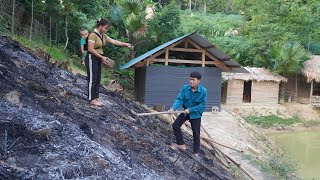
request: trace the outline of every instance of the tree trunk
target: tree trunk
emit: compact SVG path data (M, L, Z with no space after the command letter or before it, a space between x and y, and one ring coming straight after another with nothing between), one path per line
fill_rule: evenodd
M31 11L31 18L30 31L29 39L31 42L32 38L33 26L33 13L34 3L33 5L34 1L32 0Z
M52 30L51 17L50 15L49 21L50 25L49 23L49 43L51 47L51 41L52 35L51 37Z
M55 42L57 45L58 41L58 24L56 21L55 30Z
M14 23L15 9L15 0L13 0L12 14L12 24L11 29L13 35L14 33Z
M298 89L298 83L297 80L298 82L297 78L298 80L297 76L298 76L296 72L295 75L295 97L299 96L298 95L298 91L297 93Z
M68 36L68 21L66 16L65 23L65 34L66 40L64 50L65 52L68 44L69 39Z
M189 10L191 13L191 0L189 0Z
M279 86L279 98L278 103L280 104L284 104L285 100L285 83L282 81L280 81Z
M206 0L204 2L204 10L203 8L204 14L206 14L207 5L206 4Z
M228 12L231 11L232 1L233 0L226 0L226 13L230 13Z

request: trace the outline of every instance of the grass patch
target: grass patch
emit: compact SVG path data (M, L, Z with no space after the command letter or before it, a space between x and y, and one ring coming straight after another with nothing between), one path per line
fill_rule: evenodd
M320 121L316 120L304 120L306 121L302 121L302 125L305 127L312 127L319 126L320 125Z
M287 179L287 178L292 176L296 171L298 166L297 161L290 157L282 155L274 154L273 154L266 160L268 161L264 161L253 159L251 158L250 160L255 164L259 166L261 170L265 172L270 175L276 176L278 180L279 179Z
M295 116L291 118L282 118L278 116L274 115L262 116L261 116L252 115L245 117L246 122L256 125L263 128L269 128L274 127L278 125L280 125L289 126L294 124L300 122L300 119L296 116Z
M54 60L61 61L65 61L63 62L67 61L68 58L67 57L61 48L63 47L58 48L60 47L56 48L58 47L49 47L45 49L47 53L49 53Z

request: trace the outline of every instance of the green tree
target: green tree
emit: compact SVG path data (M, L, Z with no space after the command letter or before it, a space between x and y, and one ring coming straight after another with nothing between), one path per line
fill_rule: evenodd
M303 66L303 62L309 58L309 53L297 42L289 42L282 45L276 45L269 50L269 51L263 54L257 55L255 59L255 65L262 67L266 67L272 71L282 74L292 74L300 72L300 71Z

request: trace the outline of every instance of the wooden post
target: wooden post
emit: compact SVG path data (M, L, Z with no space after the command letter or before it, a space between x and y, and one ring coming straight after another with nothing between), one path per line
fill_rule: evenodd
M310 101L312 101L311 97L312 99L313 89L313 83L314 79L313 81L312 79L311 84L310 97L309 101L311 102L309 103L313 103Z
M165 65L168 66L169 50L167 47L165 50Z
M184 47L187 48L188 48L188 39L185 39L184 43Z
M148 57L146 66L149 66L150 64L150 57L149 59Z
M203 49L202 52L202 67L205 67L205 60L206 52L205 51L207 50Z

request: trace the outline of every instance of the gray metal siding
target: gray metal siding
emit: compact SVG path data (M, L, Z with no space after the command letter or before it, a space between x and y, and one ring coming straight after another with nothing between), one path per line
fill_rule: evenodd
M172 105L180 90L185 84L189 84L189 76L191 72L196 71L202 74L201 84L207 89L208 93L207 101L206 106L206 111L211 111L211 106L218 106L220 109L221 95L221 69L217 68L209 67L198 67L182 68L170 66L147 66L146 69L146 75L145 94L144 103L152 108L156 104L164 104L166 109L172 106Z
M145 90L146 74L146 67L141 67L139 68L135 68L134 90L134 94L135 100L140 102L143 103L144 103L145 94Z

